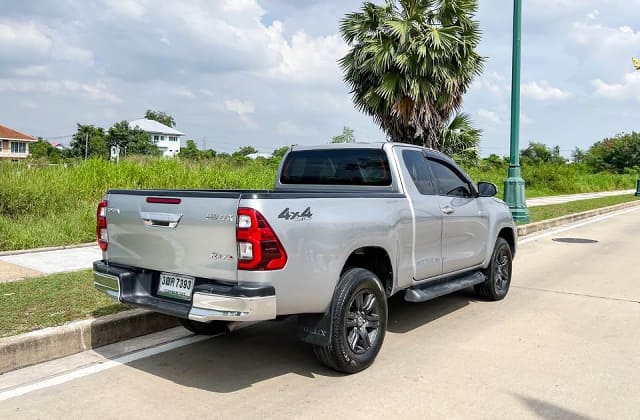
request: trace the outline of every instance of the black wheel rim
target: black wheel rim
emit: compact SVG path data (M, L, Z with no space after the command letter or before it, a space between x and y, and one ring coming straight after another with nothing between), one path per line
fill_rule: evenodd
M508 249L502 246L496 254L495 258L494 271L494 277L496 289L498 292L502 293L506 292L509 283L511 266L510 265L510 258Z
M351 350L356 354L361 354L365 353L375 345L379 335L380 321L380 303L378 299L370 290L359 290L350 301L345 322L345 332L348 345Z

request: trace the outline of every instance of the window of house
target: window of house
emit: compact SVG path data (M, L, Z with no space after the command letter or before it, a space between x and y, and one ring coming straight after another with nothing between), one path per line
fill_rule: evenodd
M159 136L158 135L154 135L153 137L153 141L156 142L160 141L159 140Z
M11 142L11 153L26 153L26 143L22 142Z
M165 140L165 136L160 136L160 140L163 141Z

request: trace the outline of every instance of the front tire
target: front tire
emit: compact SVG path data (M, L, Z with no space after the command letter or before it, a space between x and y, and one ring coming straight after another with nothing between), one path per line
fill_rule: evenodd
M227 326L226 325L227 323L223 321L201 322L180 318L180 321L184 328L196 334L201 335L215 335L228 332Z
M364 370L372 364L380 350L385 337L387 322L387 299L381 282L375 274L365 269L359 268L348 269L342 276L336 290L332 312L332 329L331 344L327 346L314 346L314 352L319 361L331 368L340 372L349 373L355 373Z
M496 242L489 266L485 273L487 277L486 281L478 285L474 286L476 294L480 298L492 301L496 301L504 299L508 292L510 285L512 273L512 252L510 247L505 239L499 237Z

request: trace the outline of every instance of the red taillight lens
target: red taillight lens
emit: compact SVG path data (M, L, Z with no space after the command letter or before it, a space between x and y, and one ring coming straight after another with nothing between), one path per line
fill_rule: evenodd
M97 211L97 219L96 232L98 244L100 248L104 251L106 251L108 247L108 241L107 224L106 211L108 203L105 199L98 204Z
M179 204L181 203L181 199L177 198L157 197L147 197L146 200L147 203L168 204Z
M253 209L247 208L238 208L238 222L236 232L238 247L238 270L251 270L264 271L281 269L286 265L287 257L285 250L275 233L262 214Z

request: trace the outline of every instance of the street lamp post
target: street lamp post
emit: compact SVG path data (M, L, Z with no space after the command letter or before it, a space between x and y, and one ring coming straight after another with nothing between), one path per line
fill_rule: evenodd
M508 177L504 183L504 201L508 204L512 214L513 219L517 222L529 222L530 218L525 199L525 182L521 175L519 156L520 107L520 84L521 62L521 26L522 0L514 0L513 39L512 64L511 118L510 149L510 163L508 173Z

